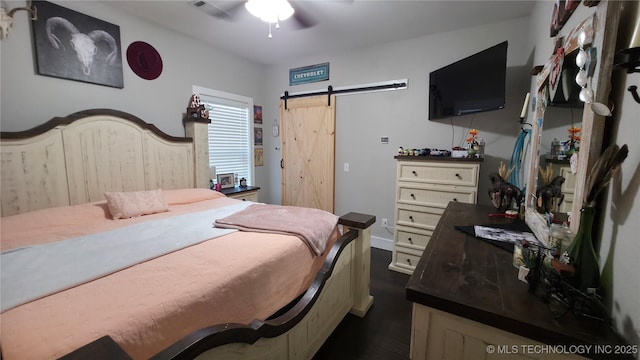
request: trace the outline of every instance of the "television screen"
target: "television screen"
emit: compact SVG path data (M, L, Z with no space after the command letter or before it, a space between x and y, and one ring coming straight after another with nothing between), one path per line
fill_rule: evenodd
M504 108L505 100L506 67L507 55L507 41L499 44L430 73L429 98L429 119L432 120Z

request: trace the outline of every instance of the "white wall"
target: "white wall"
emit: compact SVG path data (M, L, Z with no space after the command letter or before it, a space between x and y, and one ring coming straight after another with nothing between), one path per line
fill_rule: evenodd
M640 171L640 146L638 140L640 136L640 104L635 102L627 88L632 85L640 86L640 73L628 74L622 70L614 70L612 78L612 98L616 104L613 117L606 120L611 133L604 143L629 144L629 155L622 166L619 175L611 182L607 196L602 208L600 239L600 264L603 269L602 280L606 290L606 301L618 331L632 344L640 346L640 263L640 241L638 241L640 232ZM626 2L622 14L622 24L618 40L618 48L627 48L634 20L640 15L640 5L636 2ZM637 360L640 355L636 354Z
M95 108L112 108L130 113L156 125L159 129L175 136L184 136L182 118L192 92L192 86L196 85L254 98L255 104L261 104L264 99L263 91L265 81L264 66L203 45L196 40L162 28L118 10L105 3L94 1L53 1L60 5L120 26L123 66L124 88L120 89L57 78L37 75L33 51L30 25L26 11L15 13L14 26L8 37L0 42L0 71L1 89L0 124L2 131L19 131L29 129L57 116L65 116L78 111ZM126 49L133 41L146 41L159 51L163 61L163 72L157 79L149 81L138 77L129 67L126 60ZM256 170L256 183L262 182L263 168L259 166ZM24 6L24 2L9 2L9 8Z
M638 287L640 270L640 242L637 237L640 232L640 206L634 204L640 204L640 151L638 151L638 139L640 135L640 126L638 113L640 105L633 100L626 88L631 85L640 85L640 74L627 74L622 70L614 69L612 79L612 98L616 104L614 115L606 120L606 131L605 146L610 143L629 144L629 155L623 164L619 174L610 185L606 201L599 205L597 231L596 237L599 243L600 265L603 270L602 282L605 292L605 302L614 322L615 329L630 343L640 346L640 291ZM553 48L553 41L549 36L549 23L553 2L539 0L531 16L530 41L535 50L535 65L542 65L548 60ZM547 148L553 136L564 139L571 114L567 109L553 109L552 116L544 120L545 131L542 142ZM622 23L626 24L620 27L617 44L628 44L630 29L627 23L633 20L638 6L637 2L625 2L625 8L622 12ZM580 5L564 28L571 29L581 20L592 14L595 8L590 8ZM547 127L561 130L547 133ZM536 84L533 80L531 86L532 92ZM581 115L579 112L575 118L580 119Z
M480 129L480 137L486 140L486 158L481 168L478 198L481 203L488 203L488 173L497 171L500 161L509 162L516 136L520 130L518 118L529 82L530 60L531 50L526 47L527 39L528 17L496 24L460 30L341 53L295 59L269 69L267 83L266 119L270 121L278 117L279 96L286 90L293 92L313 90L326 90L328 84L337 87L408 78L408 89L376 93L341 95L336 100L336 194L335 210L337 214L355 211L376 215L377 222L372 229L373 236L391 241L393 233L380 227L382 218L387 218L392 225L394 217L396 163L394 158L400 145L406 148L435 148L446 149L463 144L470 126ZM428 77L430 72L506 40L509 42L508 53L507 96L505 109L437 121L428 121ZM270 184L260 184L269 188L270 202L280 203L280 153L277 149L280 139L267 136L265 140L265 164L269 169ZM330 80L313 84L288 86L288 69L324 62L330 62ZM380 144L380 136L389 136L389 144ZM343 172L343 163L350 163L350 172Z
M194 84L251 97L259 104L263 97L256 84L264 83L263 68L257 64L202 45L194 40L156 26L115 9L104 3L93 1L73 1L63 2L55 1L60 5L120 26L124 80L124 88L120 89L45 76L37 75L32 50L32 38L27 12L16 12L14 27L8 38L0 42L1 49L2 103L1 118L3 131L16 131L28 129L56 116L64 116L74 112L91 108L112 108L128 112L154 124L163 131L176 136L185 136L181 117L186 108ZM157 79L149 81L136 76L126 63L126 47L134 41L146 41L157 49L163 59L163 72ZM24 2L11 2L11 6L24 6Z

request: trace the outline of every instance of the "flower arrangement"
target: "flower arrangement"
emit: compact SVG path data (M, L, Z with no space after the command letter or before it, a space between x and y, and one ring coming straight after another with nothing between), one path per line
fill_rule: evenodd
M585 187L585 193L586 195L583 200L583 206L589 207L593 207L598 196L608 185L619 170L622 164L628 155L628 147L625 143L621 148L616 144L612 144L606 148L600 157L591 168Z
M569 139L566 144L568 147L570 151L578 151L580 139L580 136L581 128L573 126L568 129L568 137Z
M478 150L476 149L478 146L478 144L477 137L479 132L477 129L470 129L469 132L469 136L466 140L469 144L469 148Z

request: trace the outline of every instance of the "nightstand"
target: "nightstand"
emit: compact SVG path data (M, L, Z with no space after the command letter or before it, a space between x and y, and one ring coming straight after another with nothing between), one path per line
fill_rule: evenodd
M237 187L222 189L221 192L231 198L237 199L245 201L249 201L258 202L258 191L261 187L251 186L243 187L235 186Z

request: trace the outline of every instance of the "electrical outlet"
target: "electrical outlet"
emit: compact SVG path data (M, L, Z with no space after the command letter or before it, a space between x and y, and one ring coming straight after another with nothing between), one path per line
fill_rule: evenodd
M384 228L387 228L388 226L388 219L384 218L383 217L382 222L381 226Z

